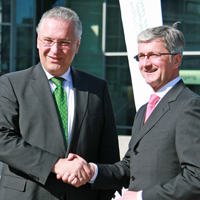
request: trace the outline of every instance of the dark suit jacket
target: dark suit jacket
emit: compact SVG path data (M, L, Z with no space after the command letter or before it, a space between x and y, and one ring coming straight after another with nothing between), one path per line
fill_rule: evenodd
M102 163L113 163L119 161L119 155L118 142L114 117L110 98L106 81L72 68L72 74L75 102L74 120L68 148L66 151L62 134L56 107L48 81L40 63L38 65L23 71L11 73L0 77L0 160L5 163L3 167L0 185L0 200L54 200L58 199L81 200L103 200L108 199L110 200L114 191L108 191L92 190L90 184L87 184L78 188L65 184L61 180L57 180L55 174L51 173L51 170L58 158L63 158L67 156L69 152L78 154L89 162Z
M135 119L128 151L122 161L110 166L99 165L99 174L93 188L104 188L104 189L120 187L123 185L133 191L138 191L143 190L143 200L167 200L171 199L178 200L195 200L200 199L200 114L200 97L187 88L181 80L166 94L157 106L145 124L143 125L146 108L145 104L138 112Z

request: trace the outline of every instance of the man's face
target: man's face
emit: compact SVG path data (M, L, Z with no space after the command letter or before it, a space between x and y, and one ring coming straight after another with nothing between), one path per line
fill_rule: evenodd
M80 39L77 40L74 34L74 27L73 23L66 20L60 19L50 18L45 20L41 26L40 30L38 31L37 46L37 47L39 51L40 60L43 66L48 72L54 76L60 76L66 72L69 68L73 60L75 55L78 51L80 40ZM52 45L52 46L45 45L44 41L55 41ZM64 47L63 49L62 45L66 42L72 43L67 47Z
M139 67L142 74L145 79L146 83L150 85L153 89L156 92L169 82L175 78L179 76L179 70L178 68L180 64L181 60L181 56L182 55L178 54L172 57L172 61L170 61L170 59L169 55L163 55L155 57L153 56L148 58L147 56L143 56L143 57L139 62ZM154 52L161 53L169 53L165 46L164 40L160 39L154 39L156 40L152 40L145 42L140 42L138 46L138 55L150 55Z

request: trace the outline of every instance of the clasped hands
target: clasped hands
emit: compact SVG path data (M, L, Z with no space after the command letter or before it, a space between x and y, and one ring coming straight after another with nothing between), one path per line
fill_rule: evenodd
M94 175L95 171L95 167L93 163L88 163L81 157L75 154L70 153L67 158L62 159L58 159L52 170L56 175L57 179L62 179L63 182L66 183L70 184L76 187L80 187L80 186L85 184L90 181L90 180ZM117 200L137 200L137 192L133 191L125 191L124 195L120 198Z
M70 153L68 156L68 158L61 158L57 161L52 170L52 172L56 174L56 178L61 180L61 178L63 182L66 183L70 184L76 187L78 187L87 183L93 176L95 172L95 166L91 163L87 163L84 159L79 156L75 154Z

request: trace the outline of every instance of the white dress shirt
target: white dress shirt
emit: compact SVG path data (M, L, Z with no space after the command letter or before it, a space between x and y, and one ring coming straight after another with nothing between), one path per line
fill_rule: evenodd
M63 87L66 92L67 99L68 113L68 141L69 143L72 127L74 116L74 94L72 78L71 73L71 69L69 68L67 72L61 76L59 76L65 79L65 81L63 81ZM52 93L52 95L57 86L53 83L50 79L54 77L55 76L51 75L43 66L43 68L47 77L49 81L50 86Z
M163 97L167 94L172 87L182 79L179 77L178 77L174 79L168 83L155 93L156 94L160 97L160 100L157 102L159 103Z

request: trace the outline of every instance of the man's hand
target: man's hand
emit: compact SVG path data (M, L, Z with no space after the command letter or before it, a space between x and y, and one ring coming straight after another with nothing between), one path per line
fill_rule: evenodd
M137 200L137 193L139 192L131 191L125 191L122 197L117 200Z
M68 156L67 160L72 161L75 159L77 159L81 162L88 166L90 169L90 171L89 180L83 179L79 179L79 177L78 177L74 174L69 174L68 172L63 175L62 179L63 181L76 187L78 187L85 184L86 183L92 178L95 172L95 166L91 163L88 164L83 158L75 154L70 153Z
M78 187L85 184L90 180L93 175L93 173L91 169L90 170L90 166L84 159L77 155L73 154L71 155L69 155L69 157L65 159L59 159L54 166L52 170L56 175L57 179L62 179L64 183L69 183L77 187Z

